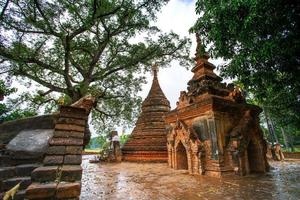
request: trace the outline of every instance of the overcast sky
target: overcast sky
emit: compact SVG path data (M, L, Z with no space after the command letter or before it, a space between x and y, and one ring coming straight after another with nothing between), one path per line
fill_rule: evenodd
M197 16L195 12L195 0L170 0L168 4L164 6L158 16L156 24L162 31L167 32L173 31L182 37L186 36L190 38L192 42L190 53L190 56L193 57L195 53L196 45L196 39L194 34L189 34L189 30L192 25L196 22ZM188 70L181 66L177 63L179 62L173 61L168 68L159 69L158 77L160 85L164 93L169 101L170 101L171 109L174 109L179 98L180 92L187 89L187 82L192 78L193 74L190 70L191 70L193 66ZM146 98L151 87L152 79L152 74L148 72L147 77L147 84L143 84L142 91L139 95L144 99ZM222 59L214 60L208 60L217 66L222 62ZM115 127L120 135L122 131L122 127ZM126 130L127 135L132 130ZM91 136L96 136L94 132Z
M195 0L170 0L168 4L163 8L158 16L158 19L156 24L162 31L167 32L173 31L183 37L185 36L189 37L192 41L191 52L191 57L193 57L195 53L196 43L195 34L189 34L189 30L191 26L196 22L197 16L195 12ZM179 97L180 91L186 90L187 86L187 82L192 78L192 72L180 66L178 62L174 61L169 68L160 69L158 76L161 88L170 102L171 106L171 109L174 109ZM147 84L143 85L143 90L140 94L144 100L147 95L151 87L152 77L150 73L147 76ZM222 60L210 60L213 64L218 65ZM193 67L191 65L190 69Z

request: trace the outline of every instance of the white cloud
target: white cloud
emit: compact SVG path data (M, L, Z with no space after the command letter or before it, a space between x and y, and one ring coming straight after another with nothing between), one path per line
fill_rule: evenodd
M196 22L197 16L195 12L195 0L171 0L161 11L158 16L156 24L162 31L167 32L173 31L182 37L186 36L192 40L191 53L191 57L194 56L195 51L196 47L196 40L194 34L189 34L189 30L192 25ZM180 66L178 62L174 61L169 68L161 69L159 73L159 79L160 85L163 91L170 102L171 106L171 109L174 109L179 97L180 91L186 90L187 86L187 82L191 79L193 74L190 70L186 70L185 68ZM147 84L143 86L143 91L139 94L144 98L146 97L150 89L152 81L152 76L148 73L147 80ZM222 59L216 60L210 60L213 64L217 65L221 63ZM189 67L192 68L193 66Z

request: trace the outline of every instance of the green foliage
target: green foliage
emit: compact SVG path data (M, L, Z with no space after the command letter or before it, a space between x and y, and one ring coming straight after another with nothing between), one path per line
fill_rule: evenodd
M15 92L16 92L16 88L10 88L6 86L4 81L2 80L0 80L0 95L7 96Z
M86 147L86 149L104 149L108 147L110 142L109 143L107 135L103 134L100 134L99 136L92 138L91 138L89 143ZM125 144L129 137L129 135L124 133L120 135L120 145L123 146Z
M86 147L86 149L101 149L107 145L105 144L109 142L107 142L107 137L104 135L99 135L99 136L92 138L91 138L89 143Z
M300 9L299 2L295 1L277 0L236 0L228 1L198 0L196 4L196 11L200 16L194 27L191 30L200 34L202 41L206 46L210 46L209 53L214 57L222 57L227 61L225 65L219 66L222 76L229 78L237 79L243 85L243 89L250 93L257 103L267 109L270 114L271 118L275 120L276 124L283 127L291 126L300 128L300 102L296 100L300 92L300 36L299 17Z
M4 103L0 103L0 123L4 122L5 121L9 121L19 119L36 115L36 113L34 110L30 109L22 109L17 105L10 99L9 99ZM18 90L15 88L9 87L5 85L4 81L0 80L0 92L4 92L3 93L6 99L9 95L14 93Z
M122 146L126 143L129 138L130 135L126 134L123 133L120 137L120 145Z
M155 1L141 0L136 1L128 0L91 0L73 1L63 0L53 1L21 0L17 1L9 1L9 5L3 9L0 24L0 57L3 61L0 66L9 71L9 75L24 78L27 83L29 79L43 87L38 94L24 94L24 100L35 102L39 105L49 104L47 110L54 107L60 94L70 97L71 103L88 94L94 95L97 99L97 106L93 112L93 123L99 130L108 129L112 123L116 125L122 123L128 124L135 116L140 104L140 97L136 94L141 90L141 86L145 81L145 72L150 71L152 63L156 63L163 67L167 66L174 58L186 67L189 63L189 51L190 41L186 38L181 39L174 33L162 33L152 22L156 20L156 14L167 1L153 0ZM41 96L40 100L35 96Z

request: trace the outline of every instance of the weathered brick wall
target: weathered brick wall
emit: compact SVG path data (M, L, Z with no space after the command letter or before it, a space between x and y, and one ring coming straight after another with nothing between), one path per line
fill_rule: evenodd
M285 158L300 159L300 152L283 152Z
M26 199L78 199L80 194L81 186L81 180L82 170L81 166L82 156L82 152L84 144L84 133L87 122L88 115L85 109L66 106L62 106L56 123L53 137L49 142L49 146L43 162L43 166L37 168L31 173L32 183L26 190Z

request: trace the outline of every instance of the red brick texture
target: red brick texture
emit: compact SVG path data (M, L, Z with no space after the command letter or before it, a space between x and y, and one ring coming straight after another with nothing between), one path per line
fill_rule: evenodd
M168 101L160 87L157 76L157 69L154 69L154 76L151 88L148 95L142 104L142 111L137 121L134 129L130 137L122 149L122 154L123 160L127 161L146 162L167 162L167 153L165 125L163 115L170 111L170 105Z
M85 109L66 106L62 106L60 109L60 114L56 123L53 137L49 142L49 146L43 162L43 166L37 168L30 174L33 182L26 190L26 199L76 199L80 196L82 168L81 169L82 153L84 142L84 135L87 122L87 116L88 114Z

